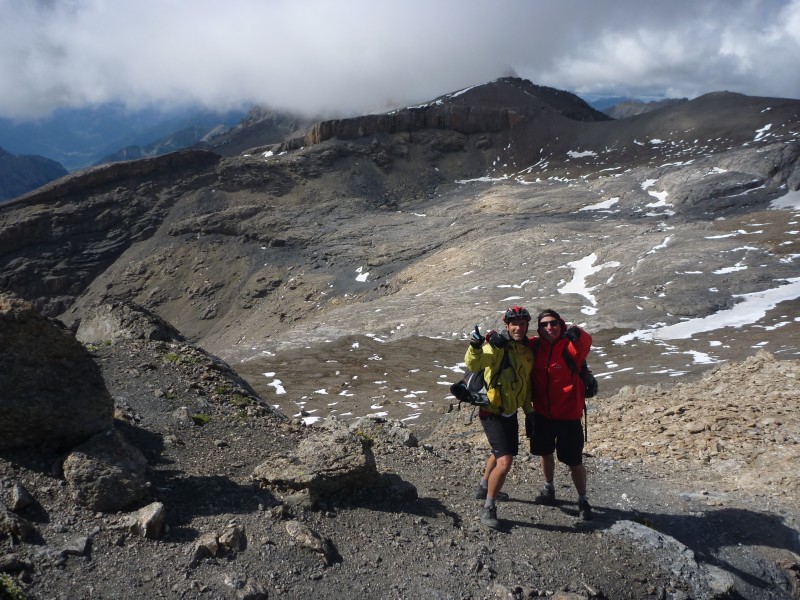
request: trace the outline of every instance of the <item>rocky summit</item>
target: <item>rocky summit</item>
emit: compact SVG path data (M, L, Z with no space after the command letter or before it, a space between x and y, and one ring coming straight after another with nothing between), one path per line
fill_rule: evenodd
M0 407L0 592L10 597L51 598L374 598L796 598L800 592L800 545L797 496L799 343L800 101L717 93L613 121L572 95L510 77L388 113L287 128L280 140L241 125L219 146L79 171L0 206ZM590 363L601 385L588 407L586 458L594 520L582 523L567 470L558 469L555 506L533 503L543 482L525 441L505 487L511 499L499 505L500 531L482 528L474 493L488 450L474 411L449 396L449 385L460 377L467 337L476 324L484 331L501 326L500 315L511 304L556 309L595 337Z

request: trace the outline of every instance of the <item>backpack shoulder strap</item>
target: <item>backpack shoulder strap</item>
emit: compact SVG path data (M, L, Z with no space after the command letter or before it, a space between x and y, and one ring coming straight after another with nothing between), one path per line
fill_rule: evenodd
M510 357L508 351L504 347L503 351L503 357L500 364L499 368L490 381L487 386L487 390L488 389L495 387L498 380L503 371L511 365Z
M562 353L564 361L572 372L574 374L580 372L575 361L571 355L568 350L567 345L565 345Z

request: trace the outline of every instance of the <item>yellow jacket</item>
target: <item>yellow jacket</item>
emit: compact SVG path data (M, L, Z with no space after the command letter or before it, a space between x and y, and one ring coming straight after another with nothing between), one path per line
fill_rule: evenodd
M488 389L489 405L486 410L494 413L511 414L522 408L526 415L532 411L532 396L531 373L533 366L533 353L526 343L510 340L505 349L498 349L486 344L478 349L470 345L465 356L465 362L468 369L474 373L482 370ZM508 353L510 365L497 376L500 369L506 352Z

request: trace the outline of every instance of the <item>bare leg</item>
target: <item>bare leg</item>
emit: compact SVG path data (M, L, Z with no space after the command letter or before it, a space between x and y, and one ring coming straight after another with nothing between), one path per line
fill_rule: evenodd
M580 496L585 496L587 492L587 474L585 466L586 465L581 464L570 467L573 482L577 491Z
M541 467L545 482L551 483L554 479L555 469L555 460L553 454L541 456Z
M497 461L494 455L490 454L487 460L485 470L484 469L483 479L488 481L490 477L491 473L494 469L496 467Z
M488 483L487 498L496 498L502 487L506 479L507 475L510 471L513 463L513 455L503 455L495 460L495 466L489 474ZM491 458L495 458L493 455Z

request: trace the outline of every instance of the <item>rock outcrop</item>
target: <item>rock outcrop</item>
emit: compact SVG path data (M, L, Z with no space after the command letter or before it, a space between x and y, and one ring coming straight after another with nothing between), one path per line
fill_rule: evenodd
M333 120L321 121L311 126L302 138L289 141L283 145L282 149L298 148L300 139L303 145L315 145L334 138L348 140L384 134L400 134L428 130L447 130L467 135L495 133L506 131L544 112L553 116L558 115L568 119L590 122L607 120L607 116L593 109L578 97L563 91L535 85L528 81L516 78L501 78L489 84L443 96L423 105L396 110L388 113Z
M68 446L82 442L96 433L108 429L112 424L113 402L98 368L83 345L59 322L42 316L28 303L7 295L0 295L0 424L0 449L35 446L44 443Z
M321 499L334 497L344 490L374 486L379 478L373 454L367 438L350 432L346 424L331 420L321 423L289 453L276 453L254 469L253 477L260 485L272 488L278 493L305 495L304 503L313 506Z
M128 339L139 339L157 341L185 341L182 335L170 324L154 313L134 303L122 303L115 305L104 305L96 306L86 310L79 321L76 336L79 341L86 343L112 343L119 338Z
M167 176L174 177L179 174L185 175L194 171L201 170L218 162L220 156L204 150L181 150L167 155L132 161L126 161L102 165L77 172L41 187L14 200L15 204L27 205L42 202L52 202L63 197L113 184L118 185L123 181L147 177L152 180Z

